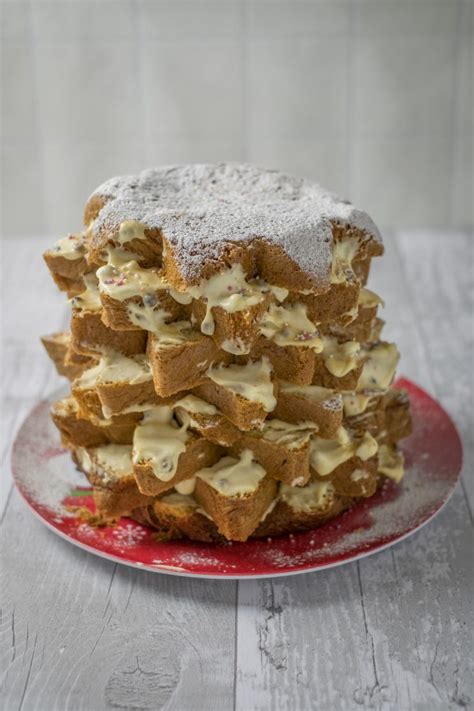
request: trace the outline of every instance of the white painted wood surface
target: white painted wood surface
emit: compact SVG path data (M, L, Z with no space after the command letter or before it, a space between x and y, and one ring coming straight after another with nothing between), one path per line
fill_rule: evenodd
M10 484L9 451L14 434L30 406L60 382L37 341L40 334L60 329L66 322L67 310L41 262L40 252L48 242L39 238L4 241L2 291L3 298L1 540L2 604L0 662L0 707L8 711L97 711L117 709L165 709L169 711L287 711L363 709L414 711L474 708L474 683L472 639L473 538L472 533L473 477L473 332L472 275L474 242L471 234L409 232L386 237L387 254L375 267L370 283L386 300L387 337L397 340L403 355L400 372L412 378L439 398L458 425L465 447L464 483L438 518L410 539L378 555L333 570L271 581L199 581L137 571L92 556L62 541L33 518Z

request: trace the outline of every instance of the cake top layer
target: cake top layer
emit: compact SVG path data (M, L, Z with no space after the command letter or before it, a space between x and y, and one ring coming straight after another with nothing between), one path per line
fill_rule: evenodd
M184 277L192 279L199 275L205 261L219 259L226 245L251 241L260 238L279 247L305 272L317 280L324 280L330 271L333 251L333 222L364 234L367 239L381 243L380 232L367 214L311 181L288 176L278 171L262 169L249 164L219 163L160 167L143 171L137 175L115 177L100 185L88 200L103 199L105 203L101 208L93 227L93 235L97 238L105 233L111 240L125 220L136 220L149 229L158 229L172 246L175 258Z

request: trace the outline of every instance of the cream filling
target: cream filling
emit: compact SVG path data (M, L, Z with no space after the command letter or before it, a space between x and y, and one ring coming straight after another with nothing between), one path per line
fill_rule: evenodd
M175 506L177 508L186 509L190 509L194 510L198 508L198 504L192 495L188 494L188 495L177 492L172 492L161 497L159 501L171 506Z
M203 508L198 505L195 512L203 516L214 523L214 520L212 516Z
M340 316L344 318L345 325L347 325L356 319L359 313L359 305L357 304L342 314Z
M182 305L189 305L193 301L193 297L189 294L185 292L181 292L176 290L172 288L169 288L169 292L173 299L178 303Z
M82 388L91 388L101 383L114 383L125 382L129 384L138 384L144 382L150 381L152 377L151 369L145 355L137 355L133 357L128 357L116 352L109 352L102 355L97 365L83 372L81 376L75 381L76 385Z
M93 449L92 452L99 466L106 470L111 470L120 475L125 475L133 473L132 453L132 449L131 445L110 444Z
M404 475L404 458L402 453L393 449L384 443L379 446L379 456L378 471L397 483L400 482Z
M268 358L264 357L262 359L242 365L236 365L211 367L207 372L207 376L215 383L250 401L259 403L266 412L272 411L276 406L276 399L273 393L273 385L271 379L272 368Z
M334 241L333 248L333 253L331 277L331 283L334 284L346 282L348 277L353 276L352 263L356 256L359 248L359 241L357 237L351 237L347 239Z
M138 464L145 464L151 467L152 471L159 480L166 482L171 480L176 474L179 456L186 450L186 442L189 436L186 423L180 427L173 419L173 411L171 407L159 406L145 413L143 420L135 429L133 440L133 463Z
M362 353L366 358L361 375L358 382L357 390L374 389L386 390L390 386L393 381L400 356L395 344L381 342L370 349L363 349Z
M92 423L96 426L101 427L108 427L112 425L113 423L113 419L111 418L101 418L94 415L91 415L89 418Z
M86 448L81 447L75 448L75 453L83 470L89 474L93 472L94 468L101 469L106 474L111 472L119 476L131 475L133 472L133 467L131 455L132 447L128 445L109 444L103 446L91 449L88 452Z
M162 334L166 337L167 331L165 321L170 315L167 311L159 307L132 302L127 305L127 313L130 320L133 324L158 336Z
M295 511L310 512L322 508L326 508L333 498L334 494L334 486L329 482L314 481L303 487L294 486L290 486L286 484L281 484L280 491L280 499Z
M217 408L211 404L194 395L187 395L179 400L174 404L174 408L181 407L189 413L213 416L220 414Z
M186 495L192 495L195 489L196 477L191 478L186 480L175 484L175 489L179 494Z
M209 309L214 305L218 305L230 312L242 310L253 304L249 302L245 305L238 305L248 299L258 299L253 303L259 303L263 298L263 292L271 291L280 302L288 296L288 290L284 288L270 285L263 280L255 280L247 283L241 264L236 264L228 270L212 277L208 280L204 280L196 287L191 287L186 293L170 288L169 291L171 295L178 303L186 305L191 303L192 299L203 297L209 301L218 299L213 305L208 304ZM118 244L122 245L135 239L146 240L145 225L135 220L128 220L122 222L115 240ZM212 335L212 331L202 331ZM242 297L241 301L235 297ZM165 250L163 245L163 255Z
M266 420L263 428L261 432L261 437L270 442L283 445L287 447L291 450L299 448L306 444L318 428L313 422L304 422L297 424L289 423L276 419Z
M71 234L66 237L58 240L50 251L63 258L69 261L74 261L80 259L84 256L85 251L84 234Z
M366 461L376 455L378 451L378 443L372 436L369 432L365 432L363 436L362 440L356 447L355 451L355 455L363 461Z
M359 362L359 358L361 347L357 341L348 341L340 344L336 338L328 336L324 336L321 338L323 346L323 358L326 369L333 375L339 378L343 377L356 368Z
M92 469L92 461L88 452L85 448L81 447L77 447L74 451L77 458L82 469L87 473L91 473Z
M374 292L365 287L360 288L358 303L362 308L372 308L380 305L384 306L384 301Z
M108 247L107 251L107 264L97 270L100 293L122 302L138 296L142 299L140 303L131 302L127 304L127 311L130 321L135 325L156 334L172 338L172 331L167 330L165 322L171 315L160 306L157 292L165 291L180 304L189 304L194 299L203 299L206 304L206 313L201 325L201 331L208 335L214 334L215 324L212 309L219 306L230 314L244 310L262 302L269 291L280 301L288 295L288 289L271 285L260 279L247 280L241 264L235 264L229 269L214 275L210 279L201 281L199 285L190 287L186 293L171 288L160 271L154 268L145 269L138 264L136 256L120 247L116 248ZM323 349L323 343L314 324L307 317L306 308L302 303L285 307L271 304L260 325L260 333L282 346L303 346L312 348L319 354ZM117 241L122 245L135 238L144 239L144 226L134 221L126 221L121 225ZM221 346L223 350L235 355L249 354L250 346L241 339L225 339ZM333 346L328 356L332 367L340 370L341 357L345 363L351 346L343 344L336 355Z
M278 306L274 304L270 304L269 308L260 321L260 332L266 337L272 340L279 346L302 346L313 348L318 354L323 350L323 344L315 325L310 321L307 315L305 304L295 304L287 306Z
M211 308L219 306L229 313L235 313L249 308L262 302L264 298L263 288L256 283L247 282L241 263L233 265L230 269L216 274L207 280L202 280L199 285L190 287L188 291L194 299L203 298L206 302L206 313L201 325L201 331L208 335L213 335L215 328L215 324Z
M374 394L367 394L363 392L348 392L346 393L342 393L342 397L345 416L350 417L356 416L365 413L369 405L374 399Z
M251 349L251 344L245 343L242 339L239 338L235 339L225 339L221 344L221 348L225 351L234 355L244 355L249 353Z
M351 480L355 483L362 480L366 479L369 477L369 473L365 470L361 469L355 469L351 474Z
M120 302L139 296L141 300L138 304L132 301L127 304L127 313L130 320L136 326L154 333L159 333L163 331L165 326L165 320L171 315L161 307L157 292L168 291L168 284L159 271L153 268L148 269L142 268L134 258L133 254L121 248L113 248L107 247L108 263L97 270L97 276L99 283L99 291Z
M127 414L145 412L152 409L156 407L156 403L144 403L142 404L135 404L130 406L123 409L118 413L113 412L108 406L102 405L102 410L104 417L110 421L113 416L120 414L120 415Z
M269 284L261 279L258 278L254 281L261 287L264 292L270 291L279 303L285 300L289 294L289 290L284 287L280 287L273 285Z
M341 394L334 390L314 385L295 385L284 382L281 382L280 391L283 394L301 396L309 400L322 403L327 402L331 402L331 405L336 404L338 406L342 406L342 398Z
M367 431L361 440L354 440L342 426L338 431L337 439L328 440L314 437L311 441L310 448L310 466L321 476L326 476L333 472L336 468L353 457L356 456L365 461L374 456L378 450L378 443Z
M73 395L66 397L59 401L55 402L53 406L55 410L65 412L70 412L77 413L79 409L78 403Z
M68 345L70 341L70 332L66 331L68 332L63 332L54 335L54 342L63 345Z
M198 431L202 428L200 424L197 420L190 416L190 414L186 411L176 412L176 419L180 425L185 425L189 428L197 429Z
M190 334L195 333L190 322L188 321L178 321L167 324L160 321L160 324L155 324L156 328L153 332L156 337L155 346L158 345L159 348L186 344L190 339ZM157 316L157 321L160 319Z
M225 497L236 497L243 496L254 493L258 488L266 473L264 469L253 459L253 453L247 449L241 453L239 460L232 457L224 457L211 467L202 469L196 473L196 477L198 477Z
M271 502L260 518L260 523L262 523L270 514L273 511L277 504L279 500L279 496L276 496Z
M157 299L155 292L168 289L168 284L156 268L145 269L141 267L130 252L120 248L107 248L108 263L97 270L97 275L100 291L117 300L122 301L137 296L143 298L145 305L151 306L156 305Z
M100 296L97 279L95 274L91 272L83 276L83 281L85 285L85 290L78 295L68 300L69 305L76 311L96 311L100 310L102 306Z
M119 231L115 238L115 241L122 245L135 239L146 240L145 230L145 226L141 223L135 220L126 220L120 224Z

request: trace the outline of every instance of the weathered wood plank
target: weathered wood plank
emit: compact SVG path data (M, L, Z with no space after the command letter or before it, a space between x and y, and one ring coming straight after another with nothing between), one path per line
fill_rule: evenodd
M338 569L289 578L264 581L239 581L236 708L240 711L331 709L348 708L355 703L354 694L372 684L372 669L361 661L371 655L370 641L366 634L356 564L350 564Z
M2 439L0 451L0 459L3 474L0 487L0 517L6 507L11 487L11 479L9 462L11 442L24 417L35 402L62 382L45 353L39 341L40 334L60 330L65 327L70 313L64 295L57 292L40 254L52 241L48 238L24 238L20 239L4 239L2 245L2 258L8 267L2 270L2 325L3 329L1 378L2 382L2 402L1 423ZM15 295L14 308L9 307L12 295Z
M148 573L116 565L79 550L58 538L32 517L15 490L2 525L2 568L9 573L1 577L4 606L0 660L3 673L2 696L3 708L44 711L100 711L107 709L213 709L225 711L233 706L235 605L235 583L192 580Z
M473 384L474 362L474 284L472 271L474 264L474 235L467 233L429 233L421 232L399 234L398 245L406 279L405 287L409 295L424 347L424 361L428 363L434 392L455 421L462 438L465 452L464 484L472 512L474 508L474 479L470 465L474 460L474 417Z
M465 626L468 617L472 538L465 499L460 489L444 512L424 530L394 549L336 570L271 582L250 581L239 583L237 686L237 708L280 709L332 708L395 709L456 708L468 704L472 691L472 669L469 665L469 641ZM425 356L427 343L422 341L411 298L407 290L397 240L388 236L387 253L374 270L371 286L386 299L387 338L398 343L403 354L400 371L433 392L433 377ZM452 303L451 320L460 306ZM437 301L434 297L429 307L435 309Z
M235 706L238 710L330 708L403 709L438 709L470 707L473 697L467 622L469 582L472 578L471 538L466 501L460 490L442 514L415 537L380 555L335 570L275 581L239 582L239 616L235 621L235 584L192 581L148 574L117 566L77 550L44 529L26 510L15 491L2 524L2 568L11 572L4 578L1 652L5 709L110 709L114 708L227 709L233 704L234 662L237 668ZM467 454L472 467L472 443L467 438L472 410L462 398L470 385L467 354L471 353L469 311L464 299L469 290L469 260L464 257L466 236L428 235L409 233L388 240L387 255L375 271L372 286L387 298L387 336L400 344L403 355L400 371L436 394L454 417L468 444ZM59 329L65 313L63 297L57 293L37 256L50 240L16 240L7 263L19 265L7 274L7 291L17 288L25 263L35 287L6 319L5 382L6 407L5 433L12 433L29 405L54 385L55 377L35 340L41 333ZM455 371L459 377L454 388L445 375ZM434 316L442 313L442 325Z
M233 704L235 606L235 582L218 584L152 575L113 564L80 551L56 537L35 520L14 491L2 523L2 569L9 572L3 578L2 599L4 603L1 631L2 706L9 709L99 710L116 708L229 709ZM2 450L2 464L7 464L12 436L31 405L61 382L38 342L39 335L64 328L68 314L64 295L58 294L41 259L41 252L51 241L43 239L6 240L5 260L11 267L5 275L5 293L18 293L14 311L5 315L5 339L3 376L4 420L2 425L7 445ZM7 502L10 480L2 478L2 501ZM207 696L212 687L212 700Z
M460 488L448 506L437 519L415 536L392 549L390 555L393 565L387 564L387 554L360 562L361 584L369 631L374 642L374 674L380 707L420 708L453 709L468 704L472 693L473 671L469 653L470 642L466 627L470 612L469 587L472 580L472 534L467 503ZM438 240L438 250L433 250L433 241L421 245L416 234L408 234L410 251L403 256L401 250L405 236L399 235L388 244L387 263L399 264L401 268L389 273L383 269L374 275L375 287L387 295L387 332L396 331L393 337L400 345L403 354L402 371L420 383L446 403L435 387L435 371L427 353L449 348L441 334L442 325L436 330L427 332L424 327L442 307L437 305L444 300L441 291L428 293L438 259L450 271L451 244L430 233L430 240ZM452 301L444 317L458 330L462 325L458 319L461 299ZM464 379L468 372L465 364L459 364L459 378ZM449 381L449 367L443 377Z
M63 379L59 377L43 350L39 351L37 347L19 343L15 344L10 343L5 346L3 356L2 391L2 405L0 417L2 436L0 451L0 460L3 473L0 486L0 518L7 503L11 485L10 455L11 447L17 431L26 415L39 399L59 386L63 383Z
M472 605L470 599L472 584L472 532L466 520L466 507L462 491L458 489L449 505L432 524L428 525L412 539L399 544L388 553L360 563L362 589L367 621L367 628L372 640L375 683L373 687L366 690L367 697L374 702L375 708L431 709L454 709L471 706L474 675L471 653ZM390 556L392 565L386 559Z
M2 316L5 343L36 344L40 353L41 346L38 342L39 337L43 334L58 330L65 324L68 311L65 295L58 291L51 278L42 258L42 253L54 240L44 237L4 239L2 247L5 266L2 275L2 289L5 304Z

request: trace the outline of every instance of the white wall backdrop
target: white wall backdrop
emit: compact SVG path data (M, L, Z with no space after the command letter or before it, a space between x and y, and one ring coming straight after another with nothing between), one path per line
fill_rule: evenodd
M155 164L194 161L247 160L279 168L316 179L365 207L382 226L470 226L473 221L472 205L473 173L472 160L473 0L30 0L2 0L2 229L5 234L61 233L80 227L83 203L95 186L111 175L130 172Z

